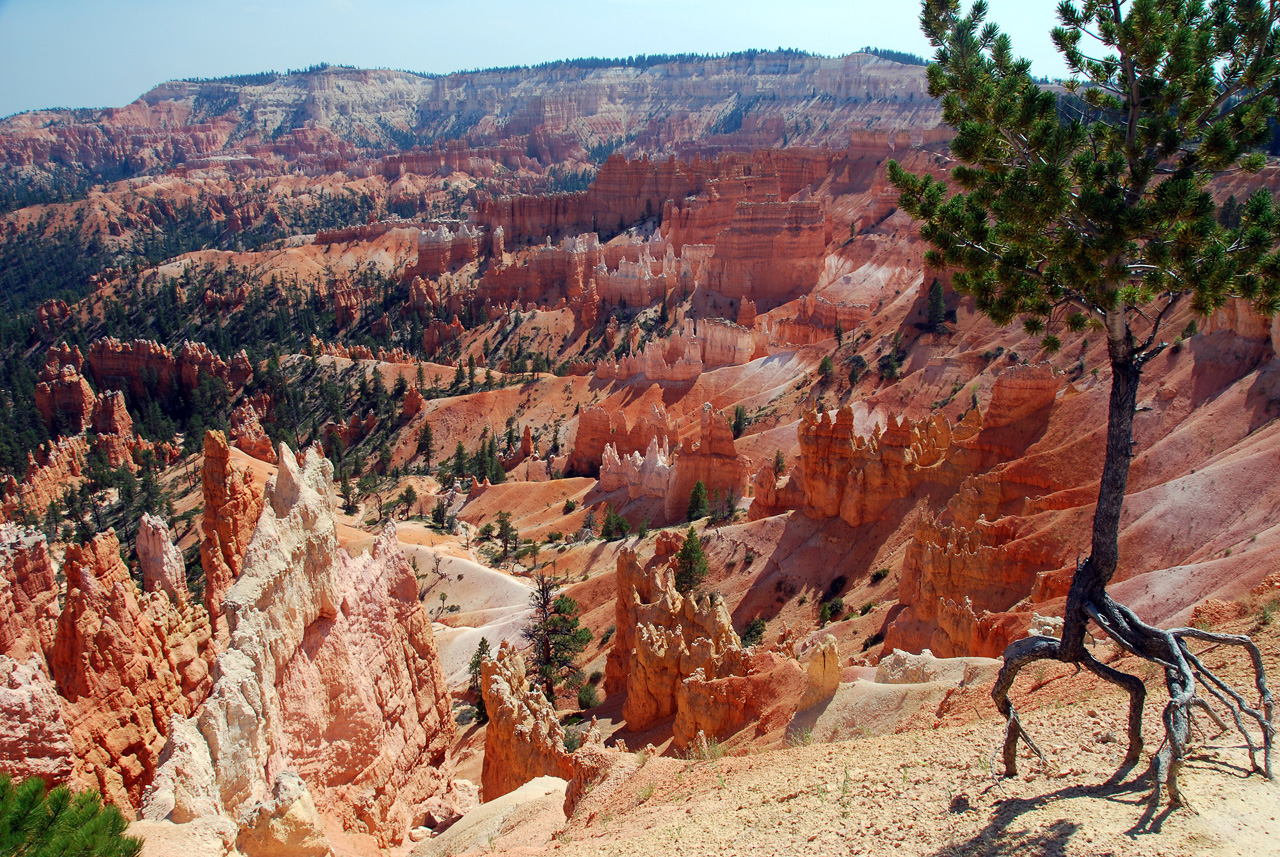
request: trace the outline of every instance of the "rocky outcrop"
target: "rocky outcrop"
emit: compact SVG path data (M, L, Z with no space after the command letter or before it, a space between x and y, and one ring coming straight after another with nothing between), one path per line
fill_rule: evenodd
M571 754L564 746L565 732L556 715L555 709L538 688L529 685L524 658L505 640L494 657L482 662L481 687L489 722L486 732L482 782L483 801L489 802L540 776L554 776L566 780L572 780L574 771Z
M136 540L136 547L144 592L164 592L174 604L184 602L189 598L184 560L181 552L173 543L167 524L159 517L144 513L139 522Z
M127 410L123 394L118 391L106 391L98 399L93 414L94 448L103 453L110 467L116 468L127 466L132 470L137 469L132 456L135 448L141 448L146 443L135 438L132 420Z
M683 749L693 744L700 734L710 738L727 738L754 723L756 735L778 736L794 714L830 697L839 685L839 657L834 638L828 636L815 648L807 668L796 660L794 649L742 649L723 600L680 594L674 586L674 562L666 550L644 569L633 551L623 549L617 563L618 595L615 611L616 634L606 662L606 691L627 693L622 713L629 731L641 731L672 715L675 747Z
M728 419L707 405L703 409L698 440L687 439L675 453L670 452L665 439L660 446L656 437L650 440L643 456L638 451L622 456L613 444L606 445L600 466L600 488L607 492L626 489L629 498L651 497L664 499L664 516L666 521L679 521L686 511L689 494L696 483L702 480L711 498L721 497L724 502L744 495L748 482L748 461L737 454Z
M0 594L0 653L22 664L34 656L43 664L45 651L50 648L57 633L60 588L44 534L5 524L0 526Z
M151 340L135 340L126 344L113 338L96 339L89 347L88 362L93 378L100 388L127 389L139 399L152 395L166 396L175 392L179 383L186 390L195 390L205 375L222 382L231 390L241 389L252 376L252 368L243 349L229 361L212 352L204 343L183 342L176 351Z
M34 776L39 777L50 785L67 783L73 774L75 759L71 737L63 716L62 701L47 673L42 657L33 656L25 663L0 654L0 771L18 779Z
M444 225L426 228L417 234L417 257L405 274L406 278L418 276L433 279L448 271L478 259L483 241L481 231L465 222L458 227L456 232Z
M419 413L420 413L425 405L425 400L421 393L416 386L410 386L405 395L401 413L402 420L406 422L410 420Z
M263 508L263 497L250 469L240 470L231 464L229 447L223 432L210 430L205 435L202 474L204 508L202 523L201 560L206 579L204 598L209 615L213 618L218 639L224 642L227 632L226 623L223 617L223 598L241 572L243 556Z
M729 227L714 238L715 253L708 262L707 285L713 290L731 299L750 300L760 307L767 309L781 304L802 290L812 289L822 271L826 248L831 238L830 227L822 204L816 201L793 201L737 202Z
M704 405L701 413L697 440L686 438L674 456L670 485L664 505L667 521L680 521L687 509L689 496L697 482L703 482L712 501L718 496L722 502L734 501L745 494L749 480L749 460L737 453L732 431L728 418L722 413L714 410L709 403Z
M229 430L233 445L256 459L272 464L277 464L276 453L270 438L263 429L257 409L251 404L247 403L238 407L232 412Z
M338 548L331 496L332 466L315 448L300 457L281 444L278 474L267 486L261 514L242 560L240 573L223 598L230 642L217 661L217 679L205 703L189 720L175 724L166 757L146 802L146 818L181 820L216 814L240 820L242 833L268 852L283 842L320 842L323 836L307 808L351 831L370 834L383 845L399 842L416 819L418 808L444 786L443 762L455 730L429 618L417 597L417 584L391 524L381 533L371 552L353 558Z
M611 444L619 457L647 449L651 441L658 440L661 444L676 440L678 435L664 408L659 404L655 404L632 423L624 412L594 406L583 408L579 415L573 450L568 461L567 472L579 474L598 474L605 447Z
M607 694L626 692L623 714L629 730L637 731L675 713L676 692L680 682L696 670L741 648L726 607L721 601L682 595L675 587L673 566L668 562L655 562L650 570L641 566L634 551L624 549L618 556L614 641L607 657L605 685Z
M69 544L63 569L68 589L54 640L46 654L49 671L64 702L64 714L75 750L77 781L96 788L128 817L132 817L157 767L172 715L188 716L204 698L210 686L211 649L208 616L201 607L160 592L139 593L121 559L115 533L108 530L82 546Z
M41 416L51 431L57 430L67 434L79 434L91 425L96 399L95 392L79 371L80 357L78 349L73 349L69 352L51 348L48 362L41 372L35 388L35 405Z
M23 509L39 516L46 511L50 502L62 500L68 487L82 475L90 444L83 435L49 442L28 455L28 463L22 481L8 475L0 484L3 499L0 507L6 519L11 519Z

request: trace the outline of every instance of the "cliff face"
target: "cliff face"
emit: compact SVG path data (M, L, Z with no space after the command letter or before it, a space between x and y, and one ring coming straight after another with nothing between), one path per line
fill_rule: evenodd
M931 129L941 121L938 106L927 96L924 70L861 54L832 58L764 52L632 66L553 64L544 68L468 72L428 78L396 71L331 68L289 75L265 74L246 80L164 83L126 107L91 111L36 111L0 121L0 159L17 166L41 166L54 161L98 171L206 168L233 151L240 169L263 169L286 163L333 169L377 152L376 171L391 178L409 172L464 171L484 175L499 165L509 170L586 155L586 147L626 142L642 152L667 147L689 157L725 148L752 149L791 144L841 146L855 129ZM399 153L407 137L427 149Z
M482 786L484 801L491 801L540 776L555 776L567 781L572 779L574 771L571 754L564 746L565 733L553 707L539 689L529 685L524 658L505 640L494 658L482 662L481 686L489 722L486 731Z
M778 741L794 714L830 697L839 685L839 658L834 639L827 637L812 653L807 667L799 665L793 645L743 650L723 599L680 594L675 588L672 555L676 547L668 541L646 568L640 565L634 551L622 550L617 561L618 595L615 610L616 633L606 663L606 691L611 694L622 692L626 695L622 713L629 731L642 731L673 715L674 746L683 749L709 739L727 740L752 726L751 737L767 742Z
M252 369L243 350L229 361L212 352L204 343L185 342L175 351L151 340L136 340L127 344L110 337L93 341L89 348L88 363L94 379L100 388L127 389L137 398L142 399L148 395L147 378L154 378L156 394L163 396L174 392L179 383L186 390L196 390L202 376L208 376L220 381L233 391L242 387L252 377Z
M663 499L665 521L678 521L684 516L692 490L697 482L702 481L710 498L735 499L745 495L748 482L748 461L737 453L728 419L722 414L716 413L708 403L702 411L698 440L688 439L672 454L665 441L660 447L656 437L651 438L643 456L638 451L621 457L613 443L605 446L600 471L600 487L605 492L625 489L630 499L647 497Z
M188 716L209 690L212 655L208 617L202 607L160 591L139 592L120 558L116 535L109 530L83 546L68 545L63 571L67 580L67 593L54 638L44 652L49 674L58 692L75 755L75 776L79 784L96 788L131 818L159 763L172 715Z
M145 817L183 821L213 814L242 819L277 819L295 806L308 807L351 830L369 833L383 843L399 842L410 825L417 807L443 788L445 754L454 734L450 705L428 617L417 598L417 583L389 525L369 554L353 558L338 548L331 499L331 465L314 449L299 458L282 444L278 474L267 487L261 514L242 560L241 572L222 599L229 632L228 648L217 660L217 679L204 705L188 720L175 726L164 763L148 796ZM245 835L252 844L276 827L260 820ZM303 838L324 839L318 818Z
M219 641L225 643L226 623L223 614L223 598L242 570L242 560L263 508L262 490L256 485L251 470L242 471L231 464L229 448L222 431L208 431L205 438L202 477L204 508L202 524L201 560L206 579L204 599L209 613L214 619Z

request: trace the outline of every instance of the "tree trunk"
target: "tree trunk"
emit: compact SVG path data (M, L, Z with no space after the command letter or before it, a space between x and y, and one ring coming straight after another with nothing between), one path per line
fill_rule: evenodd
M1088 604L1100 601L1118 566L1118 543L1120 522L1132 455L1132 429L1142 368L1135 353L1132 334L1122 319L1117 326L1108 315L1108 347L1112 376L1109 404L1104 465L1093 523L1090 556L1077 569L1073 577L1065 610L1061 657L1065 661L1078 661L1081 656L1088 617L1085 609Z
M993 701L1007 720L1003 757L1006 775L1016 774L1018 741L1023 740L1043 760L1044 756L1023 728L1009 695L1018 672L1032 662L1051 658L1081 666L1129 693L1128 764L1137 762L1142 748L1142 715L1146 691L1143 680L1101 662L1083 644L1090 621L1125 651L1163 667L1170 700L1164 709L1165 741L1153 759L1154 801L1158 802L1161 788L1167 786L1172 806L1183 805L1177 777L1190 746L1192 710L1199 709L1221 727L1225 722L1196 691L1197 682L1225 709L1246 743L1252 769L1272 778L1271 756L1276 731L1272 721L1274 702L1266 681L1261 652L1248 637L1215 633L1194 628L1162 629L1144 623L1133 611L1110 598L1105 589L1117 570L1119 527L1132 454L1132 428L1144 355L1137 354L1122 309L1107 313L1108 348L1112 374L1104 465L1093 524L1090 556L1076 569L1067 598L1062 639L1034 636L1014 641L1005 649L1003 666L992 691ZM1190 639L1245 648L1253 664L1257 704L1245 697L1208 669L1186 643ZM1251 720L1261 733L1250 733L1245 724Z

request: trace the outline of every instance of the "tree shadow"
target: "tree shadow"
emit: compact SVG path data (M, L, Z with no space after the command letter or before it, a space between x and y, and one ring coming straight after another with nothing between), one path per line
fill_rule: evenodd
M933 857L964 855L968 857L1025 857L1047 857L1066 854L1068 841L1083 828L1080 823L1059 818L1042 831L1016 827L1018 820L1028 813L1074 798L1104 800L1141 810L1135 824L1123 833L1131 839L1144 835L1160 833L1163 823L1174 810L1166 803L1158 807L1152 800L1152 781L1150 767L1133 776L1137 765L1124 765L1101 785L1073 785L1031 797L1010 797L997 801L987 824L979 831L962 842L955 842L935 852ZM968 801L952 801L951 811L955 813L970 811ZM1000 783L992 783L985 791L1002 788Z

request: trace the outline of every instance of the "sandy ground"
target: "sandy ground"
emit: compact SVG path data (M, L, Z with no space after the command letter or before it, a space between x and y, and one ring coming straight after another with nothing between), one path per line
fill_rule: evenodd
M1018 777L997 781L992 774L1004 727L988 698L989 683L949 694L926 693L930 704L900 720L897 734L871 735L833 743L811 743L820 730L796 734L788 748L698 760L627 755L621 770L590 793L567 824L545 843L508 834L468 853L587 855L871 855L1032 855L1036 857L1230 855L1260 856L1280 853L1280 785L1252 774L1238 734L1221 734L1201 719L1196 734L1198 747L1182 774L1189 809L1152 808L1146 763L1159 744L1161 697L1152 681L1144 726L1147 748L1140 766L1122 770L1125 700L1090 676L1057 664L1020 679L1014 696L1027 725L1048 756L1046 765L1023 750ZM1280 674L1280 648L1276 624L1264 627L1244 618L1227 630L1255 632L1272 675ZM1199 646L1209 664L1239 685L1248 678L1238 652ZM1143 674L1143 666L1128 657L1113 661L1118 668ZM863 716L845 699L846 718Z

